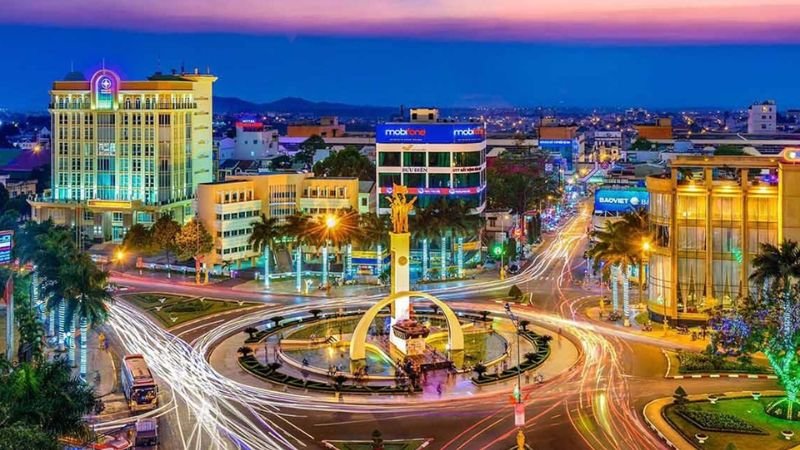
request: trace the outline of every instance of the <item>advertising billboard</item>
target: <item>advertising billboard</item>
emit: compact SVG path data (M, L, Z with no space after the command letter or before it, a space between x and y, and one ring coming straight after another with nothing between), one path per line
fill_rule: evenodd
M14 232L10 230L4 230L0 232L0 265L9 265L12 261L13 237Z
M613 189L600 187L595 191L594 208L596 213L622 213L649 205L649 194L646 190L633 188L623 189Z
M432 123L428 124L408 123L388 123L376 125L376 143L424 143L441 144L464 143L477 143L485 141L486 131L482 124L474 124Z
M407 187L408 194L419 195L467 195L480 193L486 186L481 186L479 187L449 188L425 188L421 187L417 188L411 187ZM390 187L379 187L379 194L387 194L391 195L394 189Z

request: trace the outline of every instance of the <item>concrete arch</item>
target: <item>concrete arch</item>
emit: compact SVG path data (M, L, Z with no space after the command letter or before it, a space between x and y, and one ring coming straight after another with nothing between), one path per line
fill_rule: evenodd
M464 340L462 328L457 316L447 304L434 296L424 292L414 291L405 291L392 294L379 301L367 310L358 323L350 341L350 357L351 361L365 360L366 356L366 348L365 344L368 331L371 324L381 310L396 300L403 297L416 297L423 298L430 301L439 307L444 314L447 322L449 333L448 342L450 351L460 351L464 349Z

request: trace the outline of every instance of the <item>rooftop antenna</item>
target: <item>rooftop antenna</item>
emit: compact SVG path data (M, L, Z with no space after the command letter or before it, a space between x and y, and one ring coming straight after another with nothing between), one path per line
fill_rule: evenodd
M207 74L210 74L211 73L210 69L210 65L207 65Z
M102 58L102 70L105 71L105 58Z
M183 60L181 63L180 69L180 73L183 74L185 73L184 62Z
M70 65L70 71L73 72L74 72L74 60L71 60Z

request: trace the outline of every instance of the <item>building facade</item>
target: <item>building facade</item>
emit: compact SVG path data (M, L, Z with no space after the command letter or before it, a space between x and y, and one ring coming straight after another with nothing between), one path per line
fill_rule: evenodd
M278 134L277 130L267 128L263 123L251 120L244 120L236 123L236 137L232 146L220 146L220 160L232 159L243 160L265 160L278 156Z
M316 178L307 173L272 173L255 175L232 176L224 181L200 184L197 190L197 215L214 239L214 251L206 260L213 267L218 268L223 264L244 267L252 266L261 255L249 245L248 241L252 232L252 224L263 214L268 218L276 218L281 225L286 218L299 212L315 216L333 213L348 209L361 212L368 212L369 208L360 208L361 198L370 194L360 194L358 178Z
M323 138L344 136L347 127L343 124L340 124L337 116L325 116L320 118L319 122L315 124L290 124L287 128L287 137L303 137L307 138L313 135L319 136Z
M710 310L717 306L729 307L750 293L749 277L752 272L751 260L759 251L760 243L776 244L785 239L800 239L800 211L796 206L800 200L800 151L786 149L781 156L758 157L754 156L679 156L671 162L669 174L662 177L648 177L646 182L650 197L649 214L654 240L649 257L650 264L648 306L651 317L660 322L665 314L670 321L705 322Z
M82 228L82 235L91 240L120 241L130 226L136 223L151 224L161 214L168 214L181 223L192 216L191 205L197 184L212 181L212 86L217 77L197 72L177 75L163 75L158 73L143 81L122 80L113 70L100 69L88 81L80 73L71 73L64 81L55 81L50 92L51 99L52 179L50 192L31 201L33 218L38 221L52 219L56 224L77 225Z
M377 177L376 202L380 214L388 214L390 210L386 196L391 195L393 184L408 186L409 194L417 197L417 207L426 207L443 197L452 200L463 200L474 214L482 212L486 204L486 132L483 124L438 122L438 111L427 108L423 110L411 110L412 121L378 124L376 131L376 165Z
M761 103L754 104L749 107L748 112L747 133L754 134L777 133L777 107L775 101L769 100Z

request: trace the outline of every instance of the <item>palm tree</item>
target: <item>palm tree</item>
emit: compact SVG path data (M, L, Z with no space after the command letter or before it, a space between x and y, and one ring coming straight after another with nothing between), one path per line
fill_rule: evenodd
M389 216L381 216L374 213L369 213L360 216L360 231L357 237L360 247L368 250L375 249L376 253L376 274L380 275L383 271L382 265L383 261L382 253L384 248L388 248L389 238L389 233L391 229Z
M614 310L618 310L619 304L617 286L617 282L621 281L623 289L623 307L625 324L629 324L630 305L629 300L629 292L628 267L638 261L638 252L634 250L634 246L629 234L630 230L624 221L608 221L602 229L593 233L596 243L587 253L594 261L595 269L600 268L601 263L606 265L604 270L611 270L612 298Z
M640 303L643 302L644 276L644 262L647 257L646 253L649 249L649 245L653 240L653 236L650 230L649 217L647 210L643 208L640 208L635 210L624 213L621 217L621 221L624 225L628 239L631 244L631 257L638 266L639 282L639 291Z
M61 267L66 264L70 257L78 252L72 239L72 232L64 227L54 227L35 237L35 248L32 258L41 278L40 287L40 296L45 299L46 310L50 311L51 331L56 323L56 311L58 311L58 331L57 335L58 349L63 352L67 325L66 304L62 298L64 280L60 275Z
M268 218L262 213L259 220L252 223L252 233L247 242L255 249L260 249L264 256L264 286L270 288L270 266L271 260L270 252L271 248L275 243L276 239L280 237L282 233L282 229L278 224L278 218Z
M295 254L295 262L296 288L299 293L302 289L302 246L311 239L310 233L311 221L310 217L301 213L297 213L287 217L285 222L281 229L283 235L292 238Z
M422 258L421 278L428 280L430 267L430 242L437 239L441 239L442 231L438 225L437 214L433 208L422 208L417 210L411 218L411 233L415 240L421 243Z
M785 240L778 246L767 243L760 243L760 252L752 259L753 271L749 278L756 283L763 287L769 285L787 292L791 287L792 280L800 278L800 247L796 241L790 240Z
M63 281L63 296L67 301L66 317L75 318L79 322L81 339L80 346L80 374L85 380L88 372L88 352L87 343L89 328L93 328L105 322L108 316L108 310L107 303L114 299L106 289L107 285L108 273L100 270L86 253L76 253L67 264L62 267L61 274Z
M330 244L337 248L341 251L342 246L346 246L348 257L345 259L350 259L352 249L351 244L356 238L359 232L359 214L355 211L351 209L342 209L333 214L324 215L317 217L317 221L311 228L312 233L311 240L317 247L322 247L323 251L322 259L323 267L323 285L328 281L324 278L327 274L328 262L328 251ZM345 271L348 274L351 268L348 266Z

